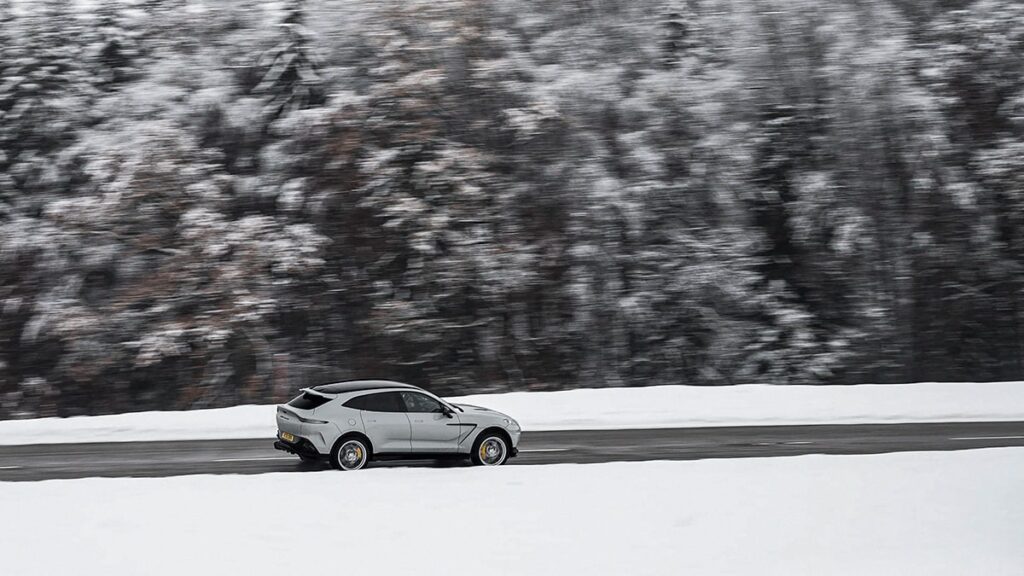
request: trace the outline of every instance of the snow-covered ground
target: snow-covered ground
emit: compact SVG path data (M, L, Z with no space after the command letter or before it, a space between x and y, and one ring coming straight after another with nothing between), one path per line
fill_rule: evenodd
M382 468L350 473L324 472L133 479L58 480L28 483L0 483L0 573L24 576L138 574L148 575L417 574L560 575L780 575L1019 576L1024 567L1024 448L1003 448L961 452L909 453L866 456L806 456L786 458L442 469Z
M527 430L545 430L755 425L983 421L1024 420L1024 382L994 383L931 383L896 385L825 386L786 386L748 385L716 388L679 386L589 389L554 392L512 393L461 397L451 401L485 406L510 414ZM222 409L181 412L147 412L94 417L56 418L0 422L0 444L14 444L272 437L275 433L274 406L240 406Z

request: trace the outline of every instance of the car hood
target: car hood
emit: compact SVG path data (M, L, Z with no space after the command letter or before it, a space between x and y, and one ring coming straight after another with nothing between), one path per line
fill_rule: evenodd
M475 416L481 418L494 419L497 421L504 419L512 419L510 416L488 408L472 405L464 404L452 404L464 410L462 417L471 419Z
M472 405L456 403L452 405L465 409L463 410L472 411L496 412L488 408Z

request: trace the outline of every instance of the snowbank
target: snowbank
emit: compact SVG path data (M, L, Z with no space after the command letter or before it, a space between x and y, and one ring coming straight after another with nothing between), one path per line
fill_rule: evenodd
M910 453L869 456L808 456L789 458L535 466L482 469L378 468L353 473L321 472L234 476L193 476L153 479L89 479L0 484L0 508L11 521L0 523L0 556L4 573L22 576L140 574L152 576L190 574L272 575L326 572L361 574L616 575L727 574L737 576L847 575L1018 576L1024 564L1024 448L940 453Z
M1007 421L1024 420L1024 382L995 383L928 383L897 385L821 386L790 386L748 385L719 387L664 386L660 387L587 389L558 392L469 396L454 401L483 405L515 416L527 430L602 429L633 428L769 425L887 423L949 421Z
M784 386L750 385L711 388L682 386L588 389L554 392L515 393L467 396L450 400L489 407L514 416L526 430L542 430L809 424L928 422L937 421L1003 421L1024 420L1024 382L994 383L930 383L899 385L822 386ZM272 437L275 433L274 406L240 406L231 408L182 412L147 412L94 417L56 418L0 422L0 444L206 439Z

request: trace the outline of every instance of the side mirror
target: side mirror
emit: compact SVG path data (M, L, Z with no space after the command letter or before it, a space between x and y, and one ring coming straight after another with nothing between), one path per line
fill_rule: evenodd
M442 405L442 413L448 418L453 418L453 412L448 406L444 405Z

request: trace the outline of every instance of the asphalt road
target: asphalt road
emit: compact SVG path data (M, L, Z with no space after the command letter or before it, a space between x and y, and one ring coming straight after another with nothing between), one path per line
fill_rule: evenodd
M866 454L906 451L941 451L1024 445L1024 422L992 422L984 423L956 423L691 428L584 431L526 432L520 442L520 455L510 461L514 465L626 461L788 456L814 453L837 454ZM89 477L158 477L191 474L249 474L322 470L327 466L301 464L296 457L272 449L273 439L269 439L0 446L0 482ZM428 460L373 463L369 466L457 466L461 463Z

